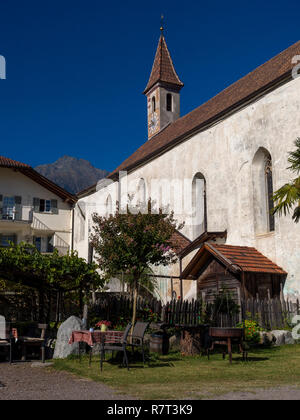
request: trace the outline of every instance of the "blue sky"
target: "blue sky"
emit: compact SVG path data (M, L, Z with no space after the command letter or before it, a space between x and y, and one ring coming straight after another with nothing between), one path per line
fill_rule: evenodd
M300 2L289 0L284 2L252 0L251 2L227 1L200 2L196 1L141 1L51 0L11 0L0 2L0 54L7 59L7 80L0 80L0 155L25 162L33 166L53 162L65 154L88 160L98 168L112 170L147 140L146 100L142 94L149 77L160 33L160 14L165 13L166 40L179 76L185 84L181 97L182 116L200 105L241 77L300 39L299 19L300 11Z

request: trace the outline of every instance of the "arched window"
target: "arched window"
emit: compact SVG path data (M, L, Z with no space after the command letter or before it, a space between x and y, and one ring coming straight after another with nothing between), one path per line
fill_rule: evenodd
M173 106L172 102L173 102L172 98L172 94L168 93L167 96L167 101L166 99L167 107L167 111L172 112L172 104Z
M108 195L106 202L106 217L108 217L112 215L112 200L111 195Z
M152 112L154 113L156 110L156 100L154 96L152 98Z
M206 182L205 178L202 173L197 173L193 179L192 192L193 219L194 240L198 237L206 231L207 231L207 207L206 186Z
M270 153L264 148L260 148L255 155L252 166L253 197L254 213L254 228L256 234L260 234L275 231L275 219L272 211L274 207L274 203L272 198L273 194L273 174L272 159Z
M138 185L137 194L137 201L138 205L145 206L146 204L146 184L144 179L142 177L139 181Z

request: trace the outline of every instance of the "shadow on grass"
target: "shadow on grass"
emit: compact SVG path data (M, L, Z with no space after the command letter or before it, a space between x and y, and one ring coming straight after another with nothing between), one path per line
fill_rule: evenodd
M241 362L245 363L250 362L261 362L270 360L269 358L265 357L249 357L245 360L241 357L235 358L237 357L233 358L233 361Z

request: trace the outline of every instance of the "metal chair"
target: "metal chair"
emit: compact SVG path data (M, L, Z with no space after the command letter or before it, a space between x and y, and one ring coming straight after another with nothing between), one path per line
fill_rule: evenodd
M123 365L124 367L126 361L127 370L128 369L129 371L128 359L126 349L128 336L133 324L129 323L126 328L122 337L120 338L116 338L116 341L113 343L105 343L105 335L103 335L100 353L101 353L100 364L101 372L103 369L103 361L105 358L105 352L108 351L112 352L117 351L122 351L124 355L123 358Z
M0 347L5 347L9 349L9 359L10 365L12 362L12 351L13 337L10 330L10 324L6 322L4 317L0 315Z
M141 322L137 322L134 327L132 335L130 335L131 341L130 345L132 346L132 350L134 353L134 348L139 346L142 350L143 362L144 365L145 363L144 340L144 339L146 331L149 326L150 323Z

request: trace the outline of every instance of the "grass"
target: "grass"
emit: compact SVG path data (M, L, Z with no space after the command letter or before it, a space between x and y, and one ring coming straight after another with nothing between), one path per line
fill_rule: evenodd
M256 389L267 388L287 385L300 386L300 344L262 349L256 349L249 353L249 362L244 362L239 354L234 354L232 366L228 363L228 358L224 361L221 354L214 354L208 362L206 356L184 357L177 353L172 353L167 356L152 355L145 367L139 362L130 361L130 371L119 367L119 363L105 362L102 374L99 368L99 357L95 356L89 369L87 357L83 357L81 362L76 358L54 361L53 369L66 371L83 378L88 378L95 381L101 382L113 388L122 394L145 400L200 399L220 395L234 391L245 391L250 392Z

